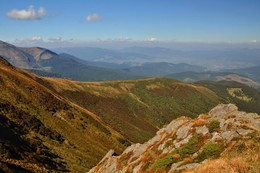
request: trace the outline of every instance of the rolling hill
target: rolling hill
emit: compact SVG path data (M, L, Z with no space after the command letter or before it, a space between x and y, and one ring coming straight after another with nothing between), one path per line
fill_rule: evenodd
M239 83L227 81L225 82L205 82L189 84L170 79L160 78L152 78L127 81L122 81L100 82L96 83L90 82L77 82L60 79L54 79L48 78L45 85L50 86L49 89L59 93L71 101L95 113L105 122L115 129L132 142L144 142L155 133L157 129L170 122L171 120L180 116L185 116L194 118L202 112L206 112L219 103L234 103L238 105L241 110L260 113L258 106L259 104L260 92L256 89L244 85ZM241 93L244 97L240 97Z
M98 115L106 123L115 129L132 142L143 142L150 138L157 130L165 124L169 123L172 119L182 115L194 117L199 113L207 111L220 102L219 97L212 91L204 87L187 84L175 80L167 79L152 78L129 81L116 81L96 83L90 82L77 82L61 79L49 78L45 80L45 85L49 87L52 91L57 92L71 101L89 110Z

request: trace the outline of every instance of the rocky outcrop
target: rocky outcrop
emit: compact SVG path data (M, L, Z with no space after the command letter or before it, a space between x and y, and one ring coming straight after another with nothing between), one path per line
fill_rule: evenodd
M192 169L200 165L202 161L217 158L226 150L231 143L243 139L249 139L253 136L259 139L260 123L260 116L254 113L250 113L240 112L236 106L232 104L221 104L214 108L207 114L201 114L198 119L193 119L182 117L174 120L167 126L158 131L155 137L143 144L135 144L129 147L119 156L113 156L112 150L106 155L98 165L90 170L89 173L103 173L148 172L154 172L162 170L165 172L176 172L188 169Z

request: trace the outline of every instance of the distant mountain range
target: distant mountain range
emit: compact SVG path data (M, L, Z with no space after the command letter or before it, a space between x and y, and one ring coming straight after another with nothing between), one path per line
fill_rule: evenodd
M72 48L61 48L54 50L61 53L64 52L88 61L104 62L111 63L121 64L126 63L135 63L160 62L165 62L177 64L180 63L185 63L189 64L203 67L210 71L229 69L236 69L256 66L260 66L260 49L233 49L199 50L188 51L178 50L161 47L131 47L118 50L110 50L101 48L81 47L76 47Z
M64 54L58 54L46 49L37 47L27 48L16 47L16 46L0 41L0 55L2 56L15 66L26 69L30 69L34 72L38 74L47 74L50 76L54 76L58 75L58 76L67 78L75 80L88 81L116 80L133 79L137 78L136 76L132 76L129 74L111 69L96 67L89 65L84 61L70 55Z
M59 77L82 81L98 81L134 79L146 77L164 77L175 78L187 82L191 82L205 80L211 80L215 81L224 80L228 80L235 81L246 84L252 87L259 87L260 77L260 66L255 66L259 64L259 55L256 53L260 53L257 49L252 50L246 49L236 50L229 50L207 51L203 52L199 51L182 51L158 47L132 47L119 50L111 50L99 48L84 47L78 48L63 48L57 49L54 51L63 52L67 52L59 54L47 49L37 47L25 48L19 47L0 41L0 54L16 67L21 67L39 75L51 77ZM185 63L172 63L174 60L184 62L194 62L195 59L197 64L207 62L217 64L222 61L229 65L242 64L245 66L252 64L254 61L254 67L243 68L230 70L230 69L212 72L207 71L209 67L204 67L199 65L192 65ZM248 58L241 58L238 54L245 56ZM236 60L235 55L238 57Z

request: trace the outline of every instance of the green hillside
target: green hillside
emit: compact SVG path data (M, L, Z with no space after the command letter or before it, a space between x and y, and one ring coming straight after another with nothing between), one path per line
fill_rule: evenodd
M208 88L215 92L218 96L222 98L223 102L236 104L241 110L249 112L255 112L259 114L260 114L260 91L251 87L235 82L225 81L216 82L212 82L206 81L208 82L199 82L198 84Z
M128 139L133 142L144 142L154 135L157 129L170 122L171 120L180 116L196 117L200 113L206 112L220 102L219 97L212 91L204 87L187 84L171 79L165 79L155 78L139 80L129 81L95 82L75 82L67 80L48 78L46 85L52 90L58 93L73 102L95 113L106 123L119 132Z

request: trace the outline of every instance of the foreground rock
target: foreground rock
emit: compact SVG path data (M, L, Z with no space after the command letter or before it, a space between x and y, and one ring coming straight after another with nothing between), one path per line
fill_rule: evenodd
M89 171L91 173L103 173L148 172L180 172L191 171L197 169L203 169L203 165L209 161L209 160L221 158L220 162L224 162L226 157L231 157L231 152L234 157L238 157L240 153L238 149L241 149L242 144L249 146L253 145L250 150L256 159L247 163L248 158L238 158L235 162L243 163L245 167L236 166L236 164L226 163L228 165L235 165L235 168L231 167L229 171L239 172L241 171L237 169L260 170L253 165L260 157L259 152L259 142L260 120L260 116L254 113L247 113L238 111L237 107L234 104L222 105L217 106L208 113L200 115L198 119L193 119L182 117L172 121L171 123L164 128L158 131L155 137L143 144L135 144L129 147L119 156L113 156L113 150L109 151L107 154L98 165ZM230 159L226 158L230 163L234 158Z

